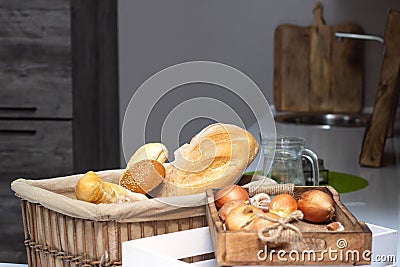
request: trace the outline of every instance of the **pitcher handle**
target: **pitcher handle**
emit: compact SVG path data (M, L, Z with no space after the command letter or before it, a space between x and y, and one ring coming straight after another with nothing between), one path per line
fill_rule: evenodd
M304 149L302 152L302 156L311 162L312 171L313 183L314 186L318 186L319 184L319 173L318 158L316 154L312 150L308 149Z

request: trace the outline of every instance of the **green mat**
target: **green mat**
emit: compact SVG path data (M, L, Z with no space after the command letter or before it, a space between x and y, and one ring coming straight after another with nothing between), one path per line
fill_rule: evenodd
M368 186L368 181L358 176L343 173L331 171L329 171L328 178L328 184L326 185L330 185L335 188L338 193L345 193L357 191L362 189Z
M321 185L329 185L336 189L337 193L347 193L357 191L362 189L368 186L368 181L358 176L343 173L331 171L329 171L328 176L328 183L321 183ZM257 171L255 172L249 172L244 174L249 175L254 175L252 174L261 175L263 171Z

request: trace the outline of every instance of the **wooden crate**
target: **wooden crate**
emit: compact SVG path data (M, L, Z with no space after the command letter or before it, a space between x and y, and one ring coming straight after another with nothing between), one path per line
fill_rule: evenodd
M285 265L362 265L371 264L372 234L370 230L364 222L359 222L342 203L336 190L329 186L320 186L316 187L306 186L296 186L293 193L295 198L298 200L302 193L311 189L316 189L321 190L331 195L334 200L334 205L336 210L334 220L339 221L344 225L345 230L341 232L328 231L325 224L314 224L301 221L292 223L302 231L303 237L302 241L288 243L275 247L264 243L259 239L256 231L252 232L238 231L226 231L222 222L219 218L214 202L217 189L211 189L207 191L207 200L206 215L210 230L218 266L253 265L280 266Z

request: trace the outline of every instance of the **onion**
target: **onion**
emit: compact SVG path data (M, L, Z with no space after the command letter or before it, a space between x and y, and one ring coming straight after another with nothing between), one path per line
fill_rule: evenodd
M278 195L272 199L269 206L269 212L276 214L283 218L287 216L298 209L297 204L297 202L291 195L287 194L280 194Z
M218 191L215 197L215 204L217 209L219 210L225 203L229 201L236 200L248 201L249 199L249 195L247 191L243 188L241 186L235 185L228 185Z
M331 196L324 192L319 190L310 190L303 193L298 203L298 208L303 212L305 220L316 223L321 223L326 221L334 217L335 213L334 202Z
M344 231L345 229L343 225L341 224L343 223L338 222L334 222L332 223L331 223L327 225L327 229L330 231Z
M230 211L226 218L225 223L226 229L232 231L244 230L247 226L251 224L256 217L257 212L258 213L262 213L262 210L259 209L253 206L245 204L244 204L237 206Z
M224 221L225 221L226 217L233 208L235 208L235 207L245 203L245 201L241 200L232 200L227 202L219 209L218 214L221 220Z
M275 224L275 222L268 220L262 218L256 217L249 225L244 228L244 230L249 231L256 231L267 226L269 226L273 224ZM266 217L276 221L280 219L280 216L277 215L269 212L265 212L267 213L262 214Z

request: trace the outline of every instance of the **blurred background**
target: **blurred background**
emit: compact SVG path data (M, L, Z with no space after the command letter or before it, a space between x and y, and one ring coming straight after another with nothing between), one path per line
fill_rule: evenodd
M133 1L119 1L119 60L120 120L122 121L129 100L140 85L154 74L169 66L188 61L205 60L223 63L233 67L245 73L257 84L271 105L274 104L273 94L274 54L274 31L278 25L285 23L303 26L310 26L313 20L313 9L315 1L295 1L291 0L277 1L198 1L194 2L180 1L148 1L140 3ZM326 25L353 23L361 26L365 34L383 36L388 8L398 9L400 5L397 1L340 1L321 1ZM154 106L156 116L152 116L151 127L157 134L165 114L178 104L187 99L200 96L211 96L228 104L237 111L247 126L253 124L255 119L246 105L240 98L227 90L208 84L189 84L170 91ZM374 104L383 56L383 45L377 42L364 41L364 84L363 109L371 111ZM183 129L180 139L185 142L203 126L200 119L197 124L193 122Z

